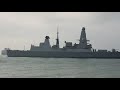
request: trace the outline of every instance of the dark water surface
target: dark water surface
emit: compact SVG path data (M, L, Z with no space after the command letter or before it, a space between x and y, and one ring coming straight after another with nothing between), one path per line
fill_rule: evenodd
M120 78L120 59L82 59L64 58L26 58L12 57L0 56L0 78Z

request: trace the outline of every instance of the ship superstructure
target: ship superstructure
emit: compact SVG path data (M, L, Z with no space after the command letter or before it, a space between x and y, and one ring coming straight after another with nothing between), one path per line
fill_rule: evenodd
M91 49L92 49L92 45L87 43L88 41L86 37L85 27L83 27L81 33L80 39L79 40L79 44L76 44L76 42L73 46L72 42L66 42L65 40L65 47L63 47L63 49L60 48L59 45L59 38L58 33L59 33L57 28L57 34L56 45L51 46L50 43L49 39L51 38L48 36L45 37L45 41L44 42L39 44L39 46L37 46L31 45L31 47L30 51L55 51L55 50L59 51L63 50L64 49L65 50L66 48L66 51L76 52L74 51L81 52L92 52Z

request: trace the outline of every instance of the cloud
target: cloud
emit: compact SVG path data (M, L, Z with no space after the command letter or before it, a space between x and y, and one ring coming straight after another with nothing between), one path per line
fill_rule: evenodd
M51 38L51 44L55 43L56 35L56 31L58 24L59 26L60 43L61 47L64 46L64 41L72 41L73 43L77 42L78 43L77 39L81 38L80 37L81 28L84 26L86 27L87 38L90 40L93 45L93 48L105 48L109 49L114 48L119 48L120 50L120 43L118 39L119 37L120 39L119 33L120 35L119 25L120 21L119 16L120 18L120 13L118 12L0 12L0 42L1 40L0 50L2 50L4 48L9 46L11 48L18 49L22 49L25 44L26 46L26 48L29 49L31 43L37 45L41 42L43 42L46 35L49 35Z

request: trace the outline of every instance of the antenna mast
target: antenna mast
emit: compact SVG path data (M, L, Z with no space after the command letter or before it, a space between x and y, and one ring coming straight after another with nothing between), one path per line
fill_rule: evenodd
M24 52L25 50L25 44L24 46Z
M58 25L57 27L57 34L56 45L58 49L59 47L59 38L58 33L59 35L58 29Z

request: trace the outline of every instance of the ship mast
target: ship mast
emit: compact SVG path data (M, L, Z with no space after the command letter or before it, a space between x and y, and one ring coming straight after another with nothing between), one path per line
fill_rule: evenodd
M59 48L59 36L58 33L59 34L58 30L58 26L57 28L57 35L56 44L57 48Z
M25 50L25 44L24 46L24 52Z
M87 47L87 41L86 36L85 27L83 27L81 33L79 45L79 47L83 49Z

